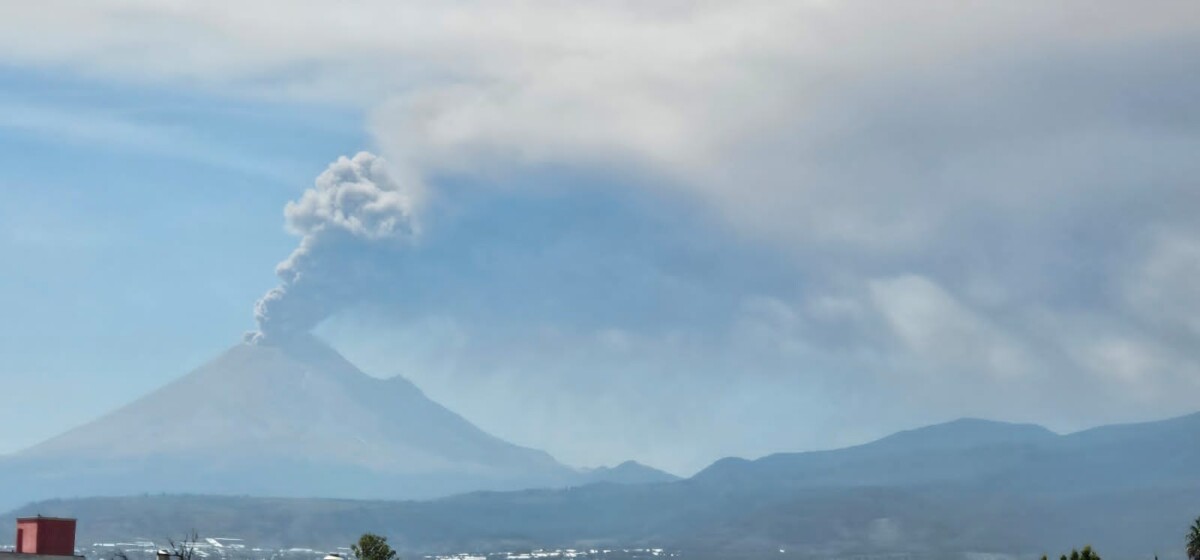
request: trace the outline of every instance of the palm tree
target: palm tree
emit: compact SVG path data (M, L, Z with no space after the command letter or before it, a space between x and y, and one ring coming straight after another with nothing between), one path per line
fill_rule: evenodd
M1193 523L1187 535L1186 544L1186 551L1187 557L1191 560L1200 560L1200 516Z

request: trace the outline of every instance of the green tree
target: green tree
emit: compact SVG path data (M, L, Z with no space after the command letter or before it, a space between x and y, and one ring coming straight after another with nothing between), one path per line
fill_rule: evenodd
M1186 551L1187 557L1191 560L1200 560L1200 517L1198 517L1191 526L1186 539Z
M1101 560L1100 556L1089 545L1080 550L1072 550L1069 556L1065 554L1060 556L1060 560ZM1044 555L1041 560L1047 560Z
M357 544L352 545L351 549L354 556L357 560L392 560L396 559L397 554L387 543L386 537L370 533L365 533L360 538Z

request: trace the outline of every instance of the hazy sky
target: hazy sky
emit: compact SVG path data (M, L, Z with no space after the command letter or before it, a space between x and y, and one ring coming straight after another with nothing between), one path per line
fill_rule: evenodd
M0 453L19 449L103 413L189 371L254 329L254 303L279 282L274 270L313 230L285 211L335 159L364 151L384 157L387 177L403 195L403 243L340 240L321 262L323 283L340 291L318 333L373 376L406 375L433 397L500 437L545 450L571 465L611 464L632 457L685 475L721 456L840 446L916 425L967 416L1043 423L1057 430L1183 414L1200 407L1200 2L1180 1L942 1L543 2L459 1L228 2L49 0L0 5L0 381L5 386Z

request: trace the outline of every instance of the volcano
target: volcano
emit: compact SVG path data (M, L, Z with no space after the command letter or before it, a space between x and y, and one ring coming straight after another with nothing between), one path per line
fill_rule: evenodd
M496 490L560 486L578 481L581 473L561 464L544 452L515 445L488 434L427 397L402 376L385 379L369 377L317 338L307 335L280 342L238 345L189 374L112 413L0 461L0 479L19 490L5 501L56 497L156 493L250 494L261 496L379 498L426 498L473 490Z

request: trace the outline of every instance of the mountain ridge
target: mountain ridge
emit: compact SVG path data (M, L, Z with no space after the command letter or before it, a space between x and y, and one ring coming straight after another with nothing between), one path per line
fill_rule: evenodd
M582 470L587 483L600 482L605 482L623 484L641 484L663 482L669 482L680 480L678 476L656 468L645 465L634 460L628 460L611 467L604 466Z
M388 535L402 550L422 553L547 547L652 545L679 548L694 557L759 558L786 550L791 558L819 558L897 554L934 558L976 558L979 553L1025 558L1091 543L1106 555L1183 559L1177 541L1200 503L1200 422L1189 416L1114 428L1123 438L1073 438L1018 426L1016 443L1003 434L987 442L934 449L931 462L920 447L897 447L893 438L840 450L799 454L776 461L720 460L729 477L697 476L677 481L627 485L601 483L558 489L474 492L425 501L368 501L160 496L43 502L24 507L11 515L38 513L80 516L99 529L88 537L116 538L128 533L170 535L184 524L215 534L254 528L253 536L280 545L326 545L349 542L364 530ZM921 433L927 435L960 429L961 425ZM843 468L854 476L837 478Z
M264 451L305 458L340 452L375 461L390 455L388 463L375 466L414 470L424 468L415 458L441 466L439 459L497 462L504 460L525 461L532 467L561 467L547 453L506 443L468 423L464 418L425 397L415 385L399 376L381 380L367 376L327 346L310 336L301 342L289 341L289 346L239 344L194 371L113 412L28 449L18 455L42 458L102 450L118 456L139 456L164 452L227 451L231 450Z
M400 376L380 380L366 375L317 338L307 335L272 344L238 344L187 374L118 409L15 454L0 458L0 478L21 489L18 500L77 495L107 495L136 492L183 492L352 497L432 497L479 489L504 489L567 485L580 480L580 474L542 451L511 444L481 430L457 414L427 398L419 388Z

